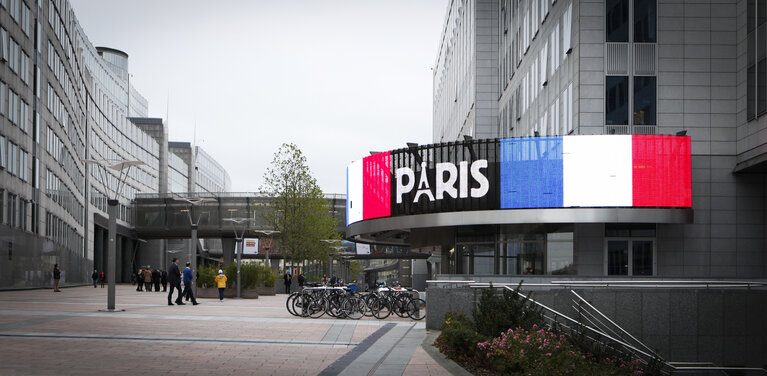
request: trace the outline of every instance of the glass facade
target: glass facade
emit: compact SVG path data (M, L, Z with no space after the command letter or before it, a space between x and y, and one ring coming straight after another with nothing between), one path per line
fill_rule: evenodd
M138 192L160 192L160 174L165 173L163 149L156 136L147 132L128 118L145 118L148 114L148 102L130 83L128 55L115 49L94 47L80 26L69 2L65 0L14 0L0 2L0 14L5 22L0 27L0 137L0 236L0 258L7 252L9 262L0 264L0 287L44 286L51 283L50 271L56 262L62 266L64 282L87 282L94 267L102 270L106 226L98 220L107 217L107 197L113 197L119 185L121 172L126 172L118 198L118 226L131 227L133 220L131 201ZM83 163L85 159L97 160L106 165L119 161L140 161L145 164L121 171ZM228 188L228 176L219 172L221 187ZM177 175L174 182L183 184Z
M477 233L486 235L469 234L471 229L460 229L455 238L455 247L442 253L443 263L442 273L449 274L522 276L523 275L566 275L575 274L574 261L574 238L571 226L543 228L536 229L525 226L502 226L494 232L493 228L471 228ZM460 235L463 231L468 235Z

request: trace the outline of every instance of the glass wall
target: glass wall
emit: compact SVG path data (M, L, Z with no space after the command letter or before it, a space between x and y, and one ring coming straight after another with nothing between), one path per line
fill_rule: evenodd
M573 258L573 233L572 226L533 226L519 226L502 226L498 233L473 236L457 236L455 248L445 252L444 256L447 260L447 269L449 274L504 275L556 275L575 274Z

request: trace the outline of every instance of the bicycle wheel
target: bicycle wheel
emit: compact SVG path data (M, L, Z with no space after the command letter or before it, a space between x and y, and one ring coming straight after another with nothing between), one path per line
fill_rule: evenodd
M307 309L309 317L316 319L322 316L326 313L327 309L327 302L324 298L317 298L311 299L308 305Z
M292 308L296 315L300 317L308 317L308 306L312 299L309 295L305 294L300 294L293 300L292 304Z
M408 303L406 309L408 315L411 319L416 320L420 320L424 318L426 314L425 309L425 301L419 298L411 299Z
M377 298L375 294L367 294L363 296L362 300L364 301L366 309L364 313L363 312L364 316L369 317L373 317L374 315L372 310L371 307L374 303Z
M353 297L349 297L343 301L341 311L343 312L343 316L353 319L357 320L361 318L366 310L366 306L363 300L359 298L351 296Z
M293 308L293 305L295 301L299 294L295 292L294 292L287 298L286 303L286 308L291 315L295 316L299 316L295 311Z
M392 311L398 316L402 318L408 318L407 306L409 299L404 296L400 296L393 300L392 305Z
M370 308L373 313L374 317L378 319L384 319L391 314L391 303L385 298L380 298L375 300Z

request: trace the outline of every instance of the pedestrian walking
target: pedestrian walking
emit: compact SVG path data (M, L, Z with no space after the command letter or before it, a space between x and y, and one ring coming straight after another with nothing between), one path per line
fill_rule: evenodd
M145 291L150 292L152 291L152 272L150 268L146 268L144 271L144 278L143 278L145 286Z
M139 268L136 274L136 278L135 278L137 283L137 287L136 291L143 291L143 284L144 286L143 279L143 269L141 268Z
M199 303L197 302L193 293L192 286L194 276L190 267L191 262L187 262L186 267L183 272L183 279L185 286L182 295L186 297L191 300L193 305L198 305Z
M224 275L223 270L219 269L218 274L215 278L215 281L217 285L219 293L219 297L221 302L223 301L224 293L224 291L226 287L227 278L225 274Z
M286 269L284 276L285 292L286 294L290 294L290 289L292 281L292 278L289 272Z
M163 289L162 291L165 292L167 291L168 277L167 273L164 269L162 272L161 270L161 282Z
M182 291L180 286L181 280L181 274L178 268L178 258L173 258L171 263L168 269L168 278L170 285L170 290L168 294L168 305L173 305L172 298L174 289L178 289L178 296L175 302L178 305L182 305L186 304L182 302Z
M94 288L97 288L97 283L99 278L99 274L97 271L97 269L94 269L94 270L91 277L92 277L93 283Z
M102 271L100 274L100 284L101 288L104 288L105 282L105 273Z
M160 284L161 272L158 270L160 269L156 269L152 271L152 281L154 285L154 291L159 293L160 289Z
M59 264L55 264L54 267L53 272L54 288L54 292L60 292L59 287L60 279L61 275L61 271L59 267Z

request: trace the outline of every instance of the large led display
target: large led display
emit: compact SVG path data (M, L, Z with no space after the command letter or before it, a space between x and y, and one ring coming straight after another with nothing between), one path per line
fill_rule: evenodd
M351 163L347 169L347 225L360 220L389 216L391 212L390 206L391 198L391 159L389 151L373 155Z
M350 164L347 171L347 225L360 220L390 216L472 210L584 207L691 207L691 187L690 138L677 136L633 135L584 135L550 137L518 138L447 143L376 154Z

